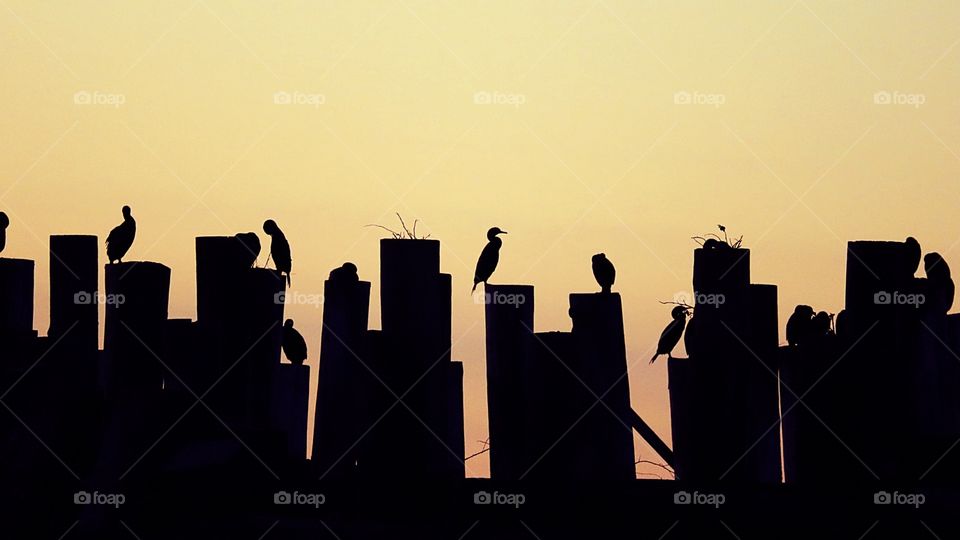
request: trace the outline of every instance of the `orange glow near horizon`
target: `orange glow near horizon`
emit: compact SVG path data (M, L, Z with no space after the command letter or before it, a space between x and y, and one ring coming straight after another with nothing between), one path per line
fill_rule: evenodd
M491 225L508 230L494 282L536 285L536 330L570 330L567 293L597 290L589 257L603 251L618 268L615 288L623 297L633 407L668 441L670 432L665 361L647 364L671 309L658 303L691 290L693 236L715 231L721 222L752 251L752 282L778 284L781 328L798 302L835 313L842 308L846 240L918 238L925 249L957 261L960 165L960 49L956 36L960 4L927 1L669 2L619 1L437 3L418 1L243 3L215 0L117 1L44 3L10 0L0 12L5 72L0 86L3 152L0 162L0 208L12 218L4 256L36 259L36 327L46 334L49 234L97 234L102 241L128 203L139 225L129 259L159 261L173 268L170 317L195 317L194 236L257 231L266 218L275 219L293 245L293 295L305 300L286 309L308 341L314 392L322 309L316 301L329 270L349 259L358 265L361 279L373 282L370 327L379 328L378 238L385 232L365 224L399 227L395 213L442 242L442 270L453 275L453 358L465 362L466 454L478 452L487 436L483 309L469 294L475 262ZM468 476L487 476L487 457L468 461ZM638 459L659 461L637 438Z

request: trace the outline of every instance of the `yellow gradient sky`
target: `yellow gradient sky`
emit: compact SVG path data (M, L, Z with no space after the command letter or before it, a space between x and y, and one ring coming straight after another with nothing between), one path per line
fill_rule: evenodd
M265 218L275 218L293 245L295 294L319 294L329 269L351 259L374 285L370 326L379 328L377 240L382 234L364 223L396 224L397 211L443 242L442 269L454 276L454 357L465 362L467 453L477 451L486 435L482 309L469 296L474 261L490 225L509 230L494 281L536 284L537 330L568 330L567 293L595 290L589 256L603 250L616 265L624 305L633 404L658 432L670 437L665 364L646 365L670 309L657 303L690 288L693 236L723 223L752 249L754 282L779 284L781 325L797 302L832 311L841 309L845 240L919 238L924 247L956 260L960 167L960 4L950 1L542 1L426 2L417 0L232 2L207 0L41 2L4 0L0 3L0 118L0 206L12 219L6 256L37 259L37 329L47 329L47 236L54 233L93 233L103 237L120 219L120 206L130 203L140 228L129 258L160 261L173 268L171 316L195 317L194 236L256 230ZM310 365L316 366L322 309L305 303L288 308L311 345ZM487 475L487 460L470 460L469 475ZM273 102L277 91L299 94L289 106ZM638 443L639 458L657 459Z

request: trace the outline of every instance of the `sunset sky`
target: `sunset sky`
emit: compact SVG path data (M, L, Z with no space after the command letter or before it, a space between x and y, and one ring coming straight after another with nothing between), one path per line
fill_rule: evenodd
M536 330L569 330L568 293L596 290L589 257L604 251L617 267L616 290L623 294L633 407L669 441L666 363L647 364L671 308L657 303L691 290L692 236L714 231L721 222L751 250L753 282L778 284L781 325L798 302L833 312L842 308L846 240L918 238L926 251L940 251L950 263L958 260L960 192L960 3L949 1L630 1L626 0L437 2L402 0L333 2L188 0L51 2L0 0L0 52L4 66L0 91L0 207L11 219L5 256L36 259L36 327L45 335L48 322L48 235L68 233L107 235L129 203L139 227L128 259L160 261L173 269L170 317L195 317L194 236L256 231L267 217L275 219L293 245L293 298L319 295L329 270L349 259L373 285L370 326L379 329L378 240L385 232L364 224L398 225L395 212L442 242L442 270L453 275L453 357L465 363L466 453L477 452L487 437L483 308L469 296L475 261L491 225L508 230L493 282L536 285ZM310 364L316 372L322 309L314 303L287 306L310 345ZM468 461L468 476L488 475L486 455ZM658 460L638 439L638 458Z

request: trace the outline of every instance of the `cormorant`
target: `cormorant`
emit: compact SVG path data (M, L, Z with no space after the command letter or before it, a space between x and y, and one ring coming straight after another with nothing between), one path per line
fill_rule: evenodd
M731 246L727 243L713 238L709 238L704 241L703 248L708 249L729 249Z
M833 334L832 325L832 316L828 313L824 311L819 311L813 318L811 322L811 334L816 339L821 339L829 335Z
M807 341L811 334L812 330L812 324L815 313L812 307L807 305L797 305L793 313L788 319L786 327L786 335L789 345L796 346Z
M271 236L270 256L274 261L275 266L278 271L286 275L287 286L290 286L291 282L290 274L292 265L291 252L289 244L283 233L273 219L264 221L263 228L265 233Z
M358 274L358 270L355 264L351 262L346 262L339 267L331 270L328 280L339 282L353 282L355 283L359 281Z
M601 291L605 293L610 293L612 285L614 284L616 271L614 265L606 257L604 253L600 253L592 256L592 268L595 279L601 287Z
M294 320L288 319L284 322L282 337L282 349L286 357L295 365L302 365L307 357L307 346L305 341L301 334L294 328Z
M242 268L249 268L254 266L257 260L261 250L261 244L258 236L253 232L237 233L235 237L242 246L240 251L241 261Z
M6 242L6 230L9 225L9 218L4 212L0 212L0 253L4 250Z
M473 287L471 293L475 291L477 285L481 282L486 283L496 269L499 259L499 251L503 242L496 236L500 234L507 234L507 232L502 230L497 227L493 227L487 231L488 242L482 251L478 260L476 267Z
M955 294L955 285L952 279L949 266L939 253L931 252L924 257L924 266L929 288L929 293L932 298L928 300L929 307L939 314L946 314L952 306Z
M132 216L130 206L123 206L122 211L124 219L123 223L112 229L106 240L107 252L108 259L111 264L115 261L122 262L122 258L127 252L133 243L136 233L136 222Z
M904 242L909 252L909 257L907 260L907 270L909 277L913 277L919 268L920 262L921 262L922 250L918 241L913 237L907 237Z
M673 319L665 328L662 333L658 342L657 351L650 360L650 364L654 363L658 356L666 354L668 359L672 358L672 350L677 345L681 338L686 324L687 308L683 306L677 306L672 309L671 315Z

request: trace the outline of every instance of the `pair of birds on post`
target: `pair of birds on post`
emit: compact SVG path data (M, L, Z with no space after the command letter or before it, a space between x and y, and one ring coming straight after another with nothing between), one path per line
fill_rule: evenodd
M497 267L499 260L499 253L502 246L502 241L498 236L507 233L496 226L487 231L488 242L481 252L476 265L473 285L471 293L475 292L477 285L482 282L485 286ZM615 280L616 273L614 265L606 258L604 252L592 256L592 268L594 276L604 293L610 293Z
M111 264L115 261L120 263L132 245L136 235L136 223L129 206L124 206L122 210L123 222L111 230L106 240L106 248L108 259ZM290 275L292 267L291 251L287 239L274 220L269 219L264 222L263 231L271 237L271 246L270 255L267 262L272 258L277 270L286 276L287 285L292 284ZM255 233L250 232L236 234L237 240L242 244L249 255L244 261L244 266L249 267L254 265L259 255L261 247L259 239ZM6 215L2 214L2 223L8 223ZM5 240L5 234L0 235L0 241Z

